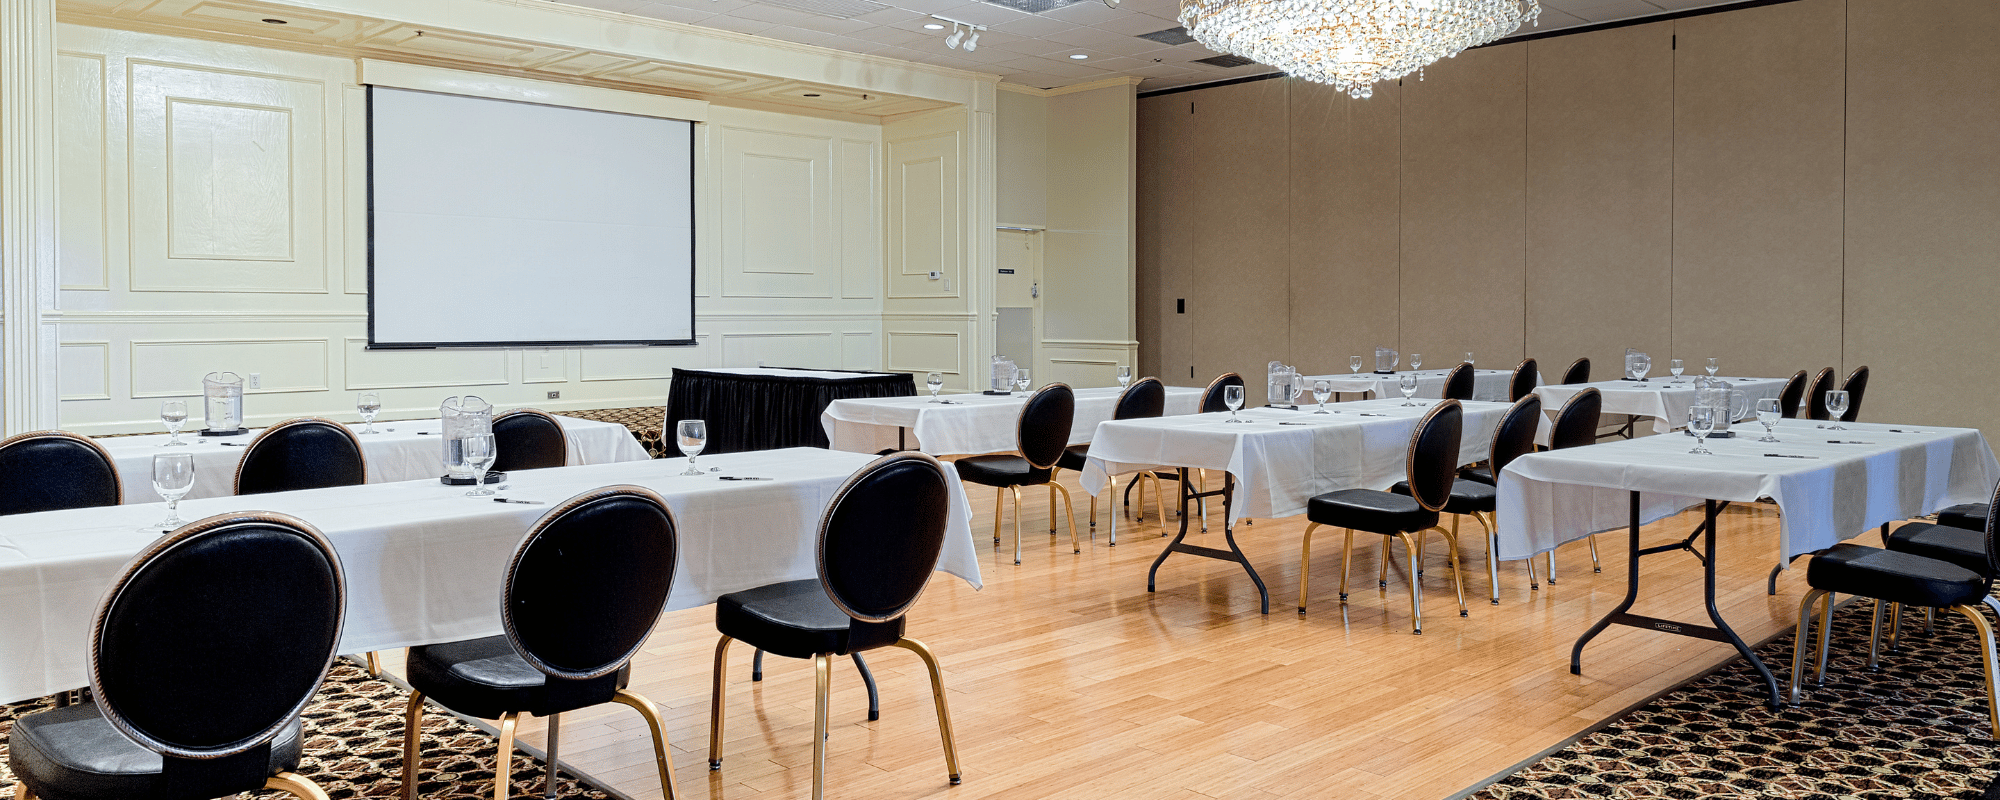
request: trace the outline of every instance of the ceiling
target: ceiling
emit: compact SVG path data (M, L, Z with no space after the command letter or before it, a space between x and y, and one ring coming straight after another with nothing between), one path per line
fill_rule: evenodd
M1166 45L1139 36L1177 28L1178 0L1122 0L1115 11L1098 0L998 0L1009 5L1059 6L1034 14L986 0L555 0L575 5L916 62L1001 75L1006 82L1045 89L1081 84L1117 76L1142 76L1142 92L1269 73L1274 69L1255 63L1225 68L1194 62L1219 55L1197 43ZM1746 0L1543 0L1539 24L1517 33L1523 35L1701 8L1732 5ZM986 27L973 52L945 47L950 28L926 31L924 24L940 24L933 16Z

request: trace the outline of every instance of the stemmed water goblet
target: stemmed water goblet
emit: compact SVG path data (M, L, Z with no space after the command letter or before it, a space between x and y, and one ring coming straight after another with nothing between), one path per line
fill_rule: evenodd
M1230 418L1225 422L1234 423L1248 422L1237 417L1237 411L1243 406L1245 398L1245 388L1240 385L1231 384L1224 387L1223 397L1225 406L1230 411Z
M1415 373L1405 373L1399 376L1399 389L1405 400L1401 407L1411 407L1418 406L1412 400L1417 391L1418 381Z
M1756 412L1758 420L1765 429L1765 435L1756 441L1766 443L1776 443L1780 441L1774 437L1774 428L1782 414L1779 398L1760 398L1756 404Z
M496 495L495 490L485 487L485 481L487 472L497 457L495 437L490 434L464 436L461 440L461 451L464 465L473 472L474 488L465 494L469 497L484 497Z
M1708 358L1705 369L1708 376L1713 377L1717 375L1719 368L1719 360L1716 358Z
M1017 369L1015 375L1015 383L1017 390L1024 394L1028 392L1031 385L1030 369Z
M1464 363L1468 365L1473 365L1475 364L1473 351L1466 351L1464 359Z
M360 393L357 398L357 410L365 424L364 430L357 433L364 434L376 434L380 432L372 427L372 423L379 412L381 405L378 393Z
M937 372L930 372L926 379L926 384L931 394L931 398L930 403L942 403L939 397L939 393L942 387L944 382L941 374Z
M152 466L152 487L168 503L168 517L160 523L140 528L141 532L156 533L162 530L171 530L185 524L177 515L177 502L191 490L194 478L193 454L185 452L154 455Z
M1121 389L1128 388L1132 378L1131 367L1128 365L1120 365L1117 369L1117 380Z
M185 401L177 400L167 400L162 403L160 414L163 423L170 433L170 441L158 446L185 446L188 444L179 440L178 435L188 416L188 409Z
M1825 427L1830 430L1846 430L1839 424L1849 407L1850 397L1848 392L1844 390L1833 390L1826 393L1824 403L1828 416L1829 424Z
M1704 447L1706 437L1714 431L1717 418L1717 411L1716 407L1698 405L1689 407L1688 414L1689 429L1697 439L1696 447L1689 454L1714 454Z
M1631 370L1633 379L1640 382L1645 382L1647 376L1650 371L1651 363L1649 357L1641 355L1633 359Z
M1410 353L1409 362L1413 372L1419 370L1422 358L1421 353Z
M1363 363L1362 357L1358 355L1350 356L1349 366L1352 373L1357 373L1361 370Z
M1329 381L1323 380L1318 380L1313 383L1311 390L1319 408L1314 414L1330 414L1324 407L1332 393Z
M1669 363L1669 369L1670 373L1674 378L1674 382L1678 382L1679 377L1683 376L1684 370L1684 363L1682 359L1671 359Z
M705 447L706 435L705 420L680 420L676 427L676 442L679 449L688 459L689 470L680 474L684 476L696 476L704 474L695 466L696 458Z

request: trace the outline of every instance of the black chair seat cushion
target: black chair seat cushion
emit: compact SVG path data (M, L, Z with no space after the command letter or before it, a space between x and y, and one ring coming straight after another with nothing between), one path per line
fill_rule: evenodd
M1982 576L1991 577L1985 550L1985 535L1983 531L1923 523L1907 523L1895 529L1885 541L1886 549L1949 562Z
M1497 508L1497 488L1491 485L1473 482L1459 482L1455 481L1448 500L1442 511L1451 514L1470 514L1474 512L1495 512ZM1391 489L1393 493L1401 495L1410 495L1411 491L1407 481L1396 483Z
M1085 469L1089 448L1088 444L1070 445L1058 459L1058 468L1069 470L1080 473Z
M1979 603L1989 590L1989 582L1978 574L1952 563L1907 553L1842 543L1811 559L1807 572L1808 584L1814 588L1841 594L1849 594L1921 607L1944 607Z
M721 596L716 603L716 619L718 632L771 653L792 658L808 658L820 654L846 654L889 646L901 640L905 625L902 616L886 623L868 623L855 620L836 608L818 579L806 579L762 586Z
M1489 467L1466 467L1460 469L1458 477L1460 481L1469 481L1490 486L1498 485ZM1455 490L1457 486L1455 482L1454 486Z
M8 737L8 763L15 777L47 800L96 800L100 798L131 798L135 800L208 800L208 795L198 797L170 794L162 778L163 756L138 745L118 732L102 715L95 703L84 703L20 717ZM302 754L301 721L295 716L271 743L269 774L297 770ZM246 791L261 788L263 782L242 788Z
M1952 506L1939 511L1937 515L1938 524L1958 528L1980 531L1984 531L1989 507L1985 504L1972 503Z
M1372 532L1386 535L1424 530L1438 524L1439 512L1424 510L1414 497L1381 491L1358 489L1331 492L1314 497L1309 501L1307 516L1310 521L1331 526Z
M493 719L508 713L529 712L537 716L547 716L612 701L617 690L628 686L631 664L598 678L581 681L554 679L525 661L503 635L448 643L414 646L408 649L406 665L410 686L451 710L474 717Z
M953 463L961 479L980 485L996 487L1005 487L1047 484L1051 479L1052 469L1036 469L1023 457L1011 455L985 455L959 459Z

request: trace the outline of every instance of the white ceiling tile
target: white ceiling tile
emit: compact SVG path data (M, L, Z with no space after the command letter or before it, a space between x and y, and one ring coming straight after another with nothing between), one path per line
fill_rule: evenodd
M650 15L653 9L664 6L669 7L677 7L705 12L709 14L721 14L730 12L751 4L746 0L653 0L632 13L640 15Z
M848 35L876 28L873 24L856 20L808 14L798 16L791 26L826 33Z
M755 34L777 26L772 23L753 20L727 15L715 15L701 22L701 26L749 34Z
M937 13L941 10L965 4L965 0L887 0L890 5L920 14L928 14Z
M852 19L876 25L886 26L901 22L921 18L925 15L905 9L892 7L853 17Z
M572 4L595 9L620 13L630 13L636 8L647 4L647 0L567 0Z
M1126 13L1115 19L1093 25L1097 29L1129 36L1135 36L1179 27L1179 22L1141 13Z
M1071 29L1076 26L1070 23L1031 15L1027 18L992 27L994 29L1025 37L1038 37Z
M962 4L936 12L937 16L971 24L993 27L1032 18L1033 15L989 3L974 2Z
M1046 18L1082 25L1090 25L1113 20L1127 12L1111 9L1094 0L1084 1L1050 11L1040 15Z
M1590 22L1602 22L1613 21L1663 13L1658 7L1641 0L1623 0L1625 1L1570 10L1566 12Z
M713 12L705 9L687 8L663 4L652 4L642 10L639 15L668 21L692 24L700 24L700 22L717 15Z

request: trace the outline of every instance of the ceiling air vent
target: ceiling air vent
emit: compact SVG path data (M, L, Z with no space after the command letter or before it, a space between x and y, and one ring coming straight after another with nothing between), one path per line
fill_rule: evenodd
M1037 14L1072 5L1082 0L982 0L982 2L1032 14Z
M1170 29L1137 35L1137 38L1147 39L1164 45L1175 46L1189 43L1195 41L1187 32L1184 27L1176 27Z
M1256 63L1250 59L1231 54L1225 54L1207 58L1194 60L1193 62L1222 68L1232 68Z
M780 7L834 18L849 19L889 8L886 4L869 0L759 0L762 4Z

